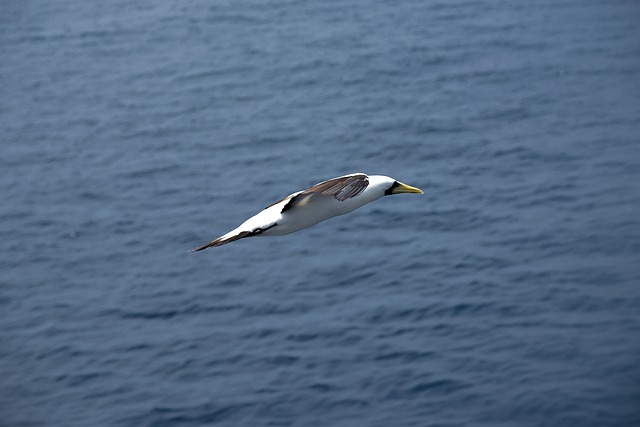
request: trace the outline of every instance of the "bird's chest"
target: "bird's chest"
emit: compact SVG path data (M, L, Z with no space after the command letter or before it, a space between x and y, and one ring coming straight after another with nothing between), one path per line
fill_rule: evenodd
M329 197L310 197L301 201L291 208L283 213L280 221L278 221L278 227L274 227L273 231L282 234L292 233L319 223L330 218L348 213L361 206L350 200L342 202Z

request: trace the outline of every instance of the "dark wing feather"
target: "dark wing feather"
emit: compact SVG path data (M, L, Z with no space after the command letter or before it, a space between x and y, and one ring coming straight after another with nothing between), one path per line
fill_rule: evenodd
M327 196L333 196L336 200L343 201L355 197L363 192L367 187L369 183L367 175L363 174L357 174L353 175L335 178L319 183L302 192L301 194L318 193Z
M195 248L190 252L195 252L203 250L210 247L215 247L219 246L247 237L249 237L256 234L256 233L249 231L244 231L225 239L221 237L214 240L208 243Z
M291 199L293 195L290 195L277 201L271 204L264 208L265 209L267 209L279 203L288 199Z
M261 234L265 231L278 225L274 223L264 228L258 228L251 231L242 231L232 236L226 238L220 237L206 244L200 246L193 249L192 252L200 251L210 247L215 247L219 246L236 241L243 238L255 236Z

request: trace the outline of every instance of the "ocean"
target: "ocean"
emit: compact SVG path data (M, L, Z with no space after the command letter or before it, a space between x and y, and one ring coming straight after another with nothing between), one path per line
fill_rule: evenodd
M0 426L447 426L640 426L640 10L638 1L546 0L531 2L487 0L248 1L7 1L0 5ZM274 201L326 179L353 172L388 175L424 190L425 194L387 197L353 212L292 235L247 239L194 254L188 251L230 230Z

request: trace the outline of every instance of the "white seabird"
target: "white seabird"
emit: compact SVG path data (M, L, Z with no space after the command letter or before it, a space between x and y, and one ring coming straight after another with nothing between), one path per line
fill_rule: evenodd
M414 193L423 194L422 190L402 183L388 176L376 175L369 176L363 173L355 173L334 178L317 184L305 190L294 193L267 207L256 215L250 218L235 229L207 243L192 250L192 252L223 245L246 237L283 235L295 232L312 226L330 218L348 213L384 196L402 193Z

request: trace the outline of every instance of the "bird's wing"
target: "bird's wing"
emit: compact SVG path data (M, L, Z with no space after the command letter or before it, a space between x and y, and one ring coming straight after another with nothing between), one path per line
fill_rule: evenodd
M344 201L360 194L366 189L369 183L368 176L364 174L354 174L328 180L317 184L302 192L301 194L317 193L327 196L331 196L340 201Z
M321 196L332 197L341 202L357 196L363 192L367 187L369 183L367 175L363 174L355 174L331 179L317 184L303 191L291 195L282 200L290 199L282 208L281 214L295 206L302 206L308 202L313 196Z

